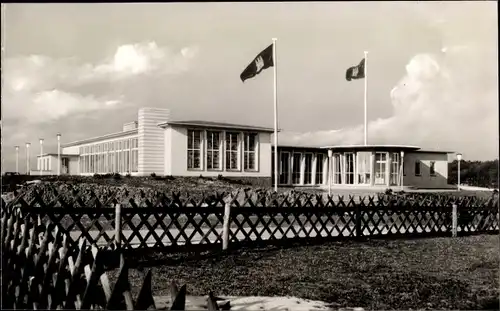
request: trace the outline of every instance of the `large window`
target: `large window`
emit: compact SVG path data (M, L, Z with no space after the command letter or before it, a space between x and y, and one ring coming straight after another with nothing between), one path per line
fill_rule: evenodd
M233 132L226 132L226 146L225 150L226 158L225 164L226 162L226 170L239 170L239 133Z
M354 184L355 170L355 166L354 168L355 162L355 154L353 153L346 153L345 156L345 165L346 169L345 173L346 177L346 184Z
M290 182L290 153L286 151L283 151L278 154L280 154L279 165L279 184L289 184ZM274 162L274 157L273 159L273 164Z
M138 172L138 139L133 137L132 142L131 156L132 160L131 171L134 172Z
M220 155L221 151L221 132L211 131L207 131L207 155L206 153L207 169L210 170L221 170L221 159L222 159Z
M305 165L304 170L304 184L308 185L312 184L312 177L313 171L312 173L313 167L313 154L307 153L304 156Z
M257 148L258 138L257 134L253 133L245 133L244 136L244 170L247 171L256 171L257 169Z
M301 166L302 154L300 153L293 153L292 162L292 184L300 184L301 170Z
M358 184L370 184L371 182L371 169L370 165L371 159L371 152L358 152L357 155L357 162L358 180Z
M201 169L201 148L202 132L199 130L188 130L188 165L188 169Z
M391 175L390 181L391 185L399 185L400 173L400 154L398 153L391 153Z
M316 157L316 178L315 183L318 184L323 184L324 180L323 179L324 168L325 158L324 154L317 154Z
M375 184L380 185L385 185L386 183L387 153L385 152L378 152L376 153L375 166Z
M333 182L335 184L341 184L343 183L342 172L342 162L341 160L342 158L340 154L334 154L333 157L333 173L334 177Z

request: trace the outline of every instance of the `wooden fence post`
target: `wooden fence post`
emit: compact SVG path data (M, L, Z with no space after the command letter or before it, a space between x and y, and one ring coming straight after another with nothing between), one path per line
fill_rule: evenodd
M362 228L362 224L364 215L362 215L361 208L359 204L356 204L355 211L355 225L356 239L361 239L363 235Z
M223 232L222 238L223 250L227 250L229 242L230 219L230 216L231 202L226 202L225 205L224 215Z
M116 204L115 209L115 240L116 246L117 248L121 248L121 235L122 231L121 220L121 206L120 204Z
M458 219L457 210L457 206L458 205L454 204L452 206L452 237L457 237L457 229Z

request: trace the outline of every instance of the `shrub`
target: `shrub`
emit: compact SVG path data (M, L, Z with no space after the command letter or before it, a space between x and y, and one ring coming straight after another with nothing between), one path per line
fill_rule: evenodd
M113 178L113 179L118 180L122 179L121 178L121 175L118 173L114 173Z

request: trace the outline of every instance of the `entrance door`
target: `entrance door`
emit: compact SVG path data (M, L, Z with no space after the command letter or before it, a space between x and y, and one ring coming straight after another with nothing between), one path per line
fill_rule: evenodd
M296 184L296 185L300 184L301 174L301 165L302 153L293 153L292 168L292 184Z
M280 155L280 165L279 180L279 184L283 184L286 185L290 184L290 153L288 152L281 152Z

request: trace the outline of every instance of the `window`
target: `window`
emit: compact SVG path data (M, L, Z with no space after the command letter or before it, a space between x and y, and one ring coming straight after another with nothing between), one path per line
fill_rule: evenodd
M391 153L391 167L390 184L393 185L399 185L400 183L400 154L398 153Z
M334 154L333 157L333 166L334 172L333 170L334 178L333 183L336 184L341 184L343 183L342 172L342 162L341 160L342 158L340 154Z
M279 165L278 170L279 168L279 184L289 184L290 182L290 153L285 151L281 151L280 153L280 157L278 165ZM274 157L272 162L274 163Z
M316 157L316 178L315 183L318 184L323 184L323 175L325 158L324 154L317 154Z
M352 153L346 153L345 156L345 164L346 172L345 170L346 178L346 184L354 184L355 170L354 166L355 164L355 155Z
M301 180L301 168L302 154L300 153L293 153L292 160L292 184L300 184Z
M200 130L188 130L188 148L187 153L188 151L187 157L188 161L187 165L188 169L201 169L201 132Z
M220 150L221 146L220 142L221 138L221 132L207 131L207 155L206 153L207 169L210 170L221 170L221 159L220 155L221 151Z
M431 161L430 164L430 176L436 176L435 169L435 161Z
M133 172L138 172L138 138L133 138L132 141L132 148L131 155L132 159L131 170Z
M234 132L226 132L226 147L225 151L226 155L226 170L239 170L239 159L238 155L239 151L239 144L238 137L239 139L239 134Z
M245 171L256 171L257 169L257 161L256 157L257 151L257 141L258 139L257 134L253 133L246 133L244 136L244 167Z
M358 180L358 184L370 184L371 182L371 152L358 152L357 155L357 162Z
M380 185L385 185L386 183L387 158L387 153L385 152L376 152L375 165L375 184Z
M312 184L312 174L313 154L306 153L304 156L305 160L304 175L304 184L308 185Z
M421 176L421 162L417 160L415 163L415 176Z

